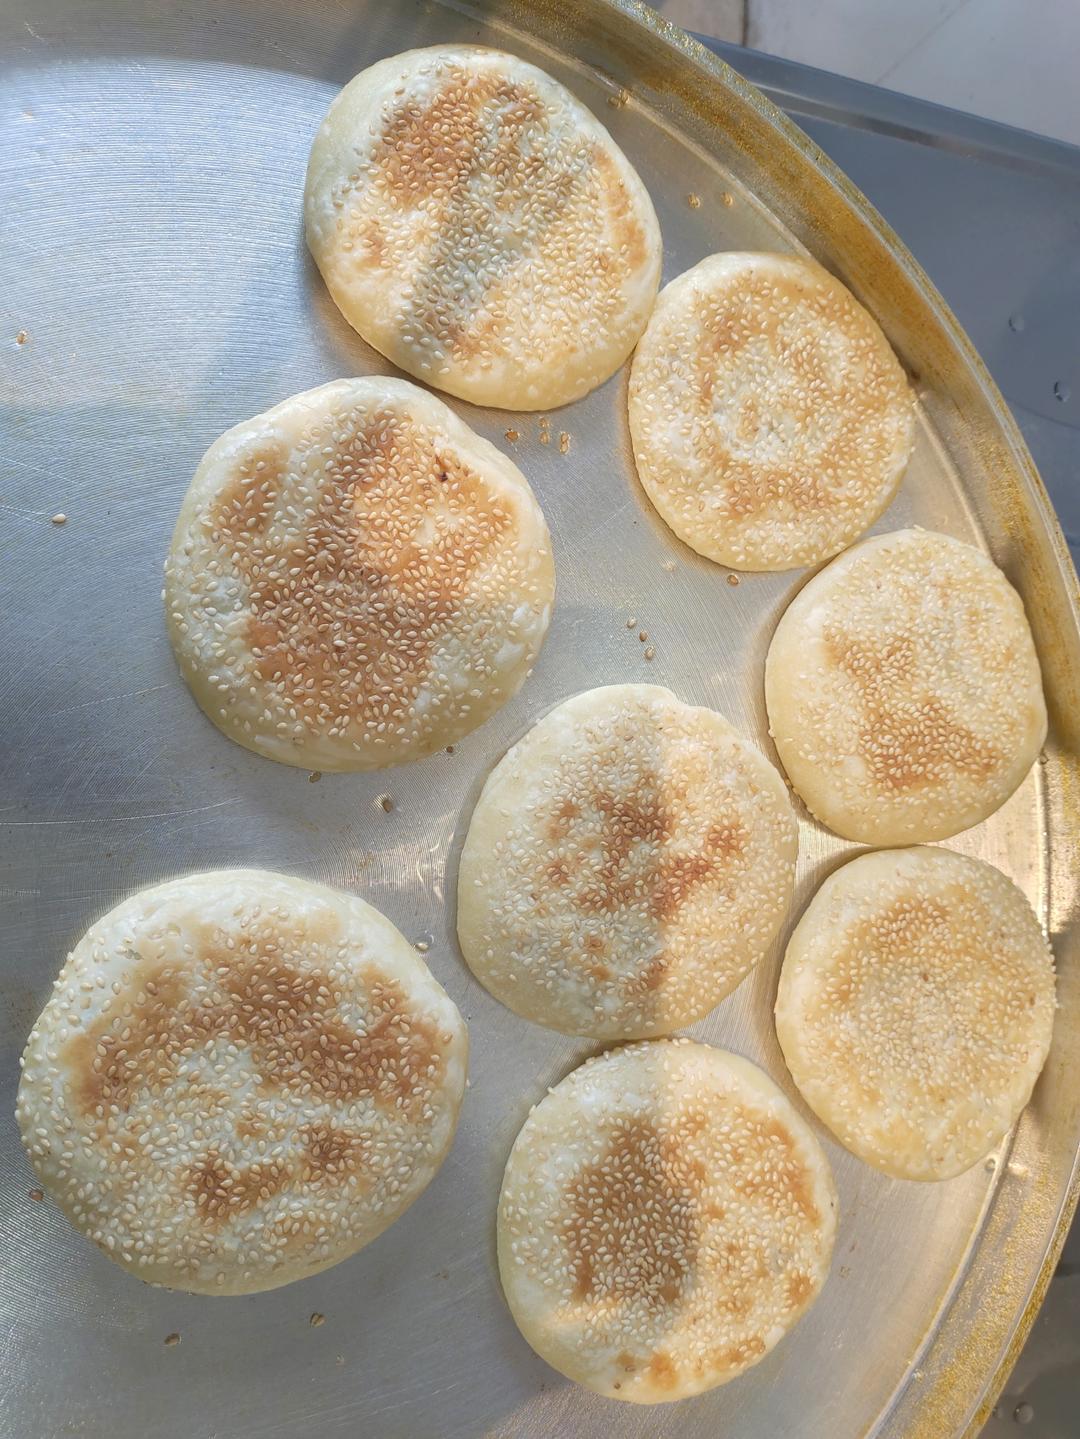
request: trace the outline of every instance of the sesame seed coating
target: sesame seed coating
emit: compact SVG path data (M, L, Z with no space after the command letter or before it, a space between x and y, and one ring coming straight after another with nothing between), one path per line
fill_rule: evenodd
M771 733L788 776L807 806L824 824L846 838L880 846L944 839L985 819L1003 804L1027 775L1045 739L1047 720L1037 655L1020 598L994 564L978 550L949 536L909 529L867 540L830 564L801 590L777 626L766 661L765 688Z
M666 688L625 684L589 690L557 706L508 753L488 778L470 824L459 869L458 931L464 957L484 986L519 1015L567 1032L611 1039L664 1034L700 1018L728 994L767 951L790 903L797 845L797 827L784 783L762 755L714 711L684 705Z
M515 1320L530 1345L560 1373L609 1397L647 1404L684 1398L733 1379L768 1353L814 1301L827 1276L836 1226L836 1195L827 1161L808 1127L768 1077L744 1058L686 1040L654 1040L610 1051L586 1062L556 1086L532 1111L513 1146L504 1177L498 1216L498 1256L503 1289Z
M553 601L554 575L548 529L525 478L504 455L472 432L438 399L403 380L369 378L338 381L291 398L226 433L206 452L182 506L166 567L165 602L171 639L182 673L208 717L233 740L271 759L321 772L379 768L430 754L474 729L520 688L544 640Z
M980 861L938 848L918 848L861 855L826 879L794 932L784 961L776 1005L777 1034L793 1078L807 1102L843 1144L863 1160L895 1177L917 1180L947 1179L970 1168L1002 1140L1027 1103L1049 1049L1055 1006L1053 956L1025 896L1000 871Z
M661 238L653 207L636 172L593 115L553 78L516 57L475 45L413 50L379 62L354 78L333 103L312 147L304 196L308 245L340 310L365 339L407 372L474 403L528 410L567 404L606 380L626 358L648 319L660 277Z
M817 563L847 546L879 516L893 498L909 458L914 436L913 398L902 369L875 321L841 283L813 261L792 255L729 252L709 257L664 288L634 357L629 392L630 427L638 475L658 513L681 540L709 559L741 570L780 570Z
M17 1115L24 1144L40 1179L74 1224L109 1256L147 1282L202 1293L245 1293L275 1287L335 1264L375 1238L419 1195L436 1173L450 1145L465 1084L467 1037L460 1014L403 936L376 909L353 897L295 878L253 869L190 876L138 892L94 924L69 957L24 1049Z

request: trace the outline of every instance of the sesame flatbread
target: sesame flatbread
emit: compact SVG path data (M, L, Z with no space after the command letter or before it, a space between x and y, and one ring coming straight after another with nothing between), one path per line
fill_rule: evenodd
M553 1088L528 1116L508 1160L498 1211L498 1258L504 1292L519 1329L538 1354L564 1375L610 1398L652 1404L684 1398L733 1379L764 1357L811 1306L827 1276L836 1228L836 1195L825 1155L790 1103L762 1071L738 1056L685 1040L656 1040L614 1050L590 1060Z
M660 279L661 237L652 204L639 177L600 123L569 91L535 66L508 54L476 46L445 46L393 55L361 73L337 96L313 143L304 196L308 244L338 308L366 340L406 372L473 403L525 410L545 409L574 401L607 379L626 359L646 323Z
M1005 802L1029 772L1045 739L1047 720L1038 659L1021 600L1001 572L982 552L947 535L908 529L869 539L832 562L800 591L778 624L766 660L765 689L771 734L789 779L816 818L843 837L876 845L899 845L946 838L985 819Z
M947 1179L968 1169L999 1144L1026 1105L1049 1050L1055 1005L1054 962L1043 932L1025 897L1007 877L988 864L938 848L917 848L860 855L826 878L791 937L782 971L776 1005L777 1033L791 1074L807 1102L846 1147L873 1166L895 1177L919 1180Z
M256 870L228 870L186 877L140 891L95 922L71 954L27 1042L16 1110L24 1144L43 1185L77 1227L115 1261L147 1282L199 1293L238 1294L276 1287L334 1265L374 1239L416 1199L438 1170L452 1139L465 1082L467 1039L461 1016L409 943L378 911L359 899L297 878Z
M338 381L298 395L227 432L206 452L183 502L166 567L165 600L170 636L182 673L207 716L230 738L267 758L316 770L366 770L420 758L472 731L519 689L535 659L547 630L555 590L548 528L525 478L506 456L467 428L440 400L406 381L374 377Z
M711 560L742 570L779 570L818 563L850 544L884 511L896 492L911 451L914 433L913 397L901 367L875 321L842 284L812 260L786 254L729 252L708 257L664 288L634 357L629 394L629 417L638 476L659 515L682 541Z
M669 690L649 685L618 685L592 689L557 706L512 748L488 778L471 821L459 869L458 932L465 959L487 989L521 1016L561 1030L606 1039L662 1035L701 1018L732 990L768 951L790 903L797 845L796 823L784 782L762 754L715 711L682 703Z

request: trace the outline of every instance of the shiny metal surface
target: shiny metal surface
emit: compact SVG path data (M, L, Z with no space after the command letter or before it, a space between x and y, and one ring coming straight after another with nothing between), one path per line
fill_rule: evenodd
M3 289L0 293L0 586L2 1021L0 1356L4 1431L14 1435L217 1436L605 1436L950 1435L971 1428L1038 1295L1070 1204L1080 1117L1080 997L1076 960L1078 634L1076 589L1060 534L1007 410L932 289L852 190L757 96L670 29L603 2L476 5L148 0L10 0L0 11ZM841 1227L832 1277L811 1316L762 1364L734 1385L669 1409L632 1410L575 1390L530 1353L503 1308L494 1265L493 1216L501 1165L528 1107L589 1048L514 1019L472 982L454 947L451 896L464 823L491 763L551 704L588 685L642 676L716 707L765 744L760 665L775 619L802 576L744 576L738 586L671 540L634 481L625 428L625 374L552 418L546 447L536 418L455 406L469 423L508 450L532 481L552 527L560 589L552 631L532 679L510 707L447 755L375 776L327 776L317 784L230 746L195 709L172 664L159 605L162 559L180 499L201 451L226 426L291 392L340 375L386 369L336 315L301 244L299 203L308 143L334 90L365 63L404 47L454 38L496 43L541 63L594 107L639 168L658 205L668 279L717 247L807 245L870 303L914 374L924 410L920 444L901 495L878 529L918 522L986 543L1026 595L1054 712L1047 758L994 821L950 842L1011 872L1049 922L1059 959L1061 1011L1050 1061L1030 1108L995 1164L938 1187L887 1181L825 1139L841 1196ZM429 963L470 1021L473 1078L453 1154L425 1197L373 1247L327 1274L267 1295L213 1301L144 1288L92 1250L33 1189L10 1116L20 1047L64 954L90 920L132 888L190 869L241 862L278 867L357 890L430 949ZM694 1032L750 1056L787 1082L770 1023L777 954ZM847 847L805 821L797 911Z

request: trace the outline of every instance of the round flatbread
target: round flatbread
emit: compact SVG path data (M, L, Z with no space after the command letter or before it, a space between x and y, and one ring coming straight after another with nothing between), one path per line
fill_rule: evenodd
M308 245L340 310L364 339L408 373L473 403L525 410L546 409L578 399L608 378L628 357L648 318L660 278L661 236L650 198L635 171L594 116L561 85L533 65L499 51L468 45L415 50L382 60L353 79L334 101L313 143L304 196Z
M203 457L182 506L166 567L165 602L171 639L183 675L207 716L230 738L269 759L321 771L366 770L424 757L474 729L520 688L538 652L549 622L555 587L550 536L525 477L495 447L469 430L441 401L407 382L382 377L341 380L293 397L222 435Z
M861 855L825 879L788 943L776 1004L777 1033L790 1072L807 1103L850 1151L892 1177L941 1181L968 1169L1001 1142L1027 1103L1049 1049L1055 1008L1054 959L1025 896L998 869L942 849L918 848Z
M737 569L762 571L814 564L839 552L868 528L895 496L915 438L913 398L904 374L879 326L843 285L813 261L789 254L733 253L710 256L664 288L634 357L629 392L630 427L638 475L653 505L678 538L705 557Z
M975 548L945 535L911 529L870 539L834 561L801 590L780 621L768 652L764 681L770 730L788 777L813 814L833 831L849 839L876 845L895 845L946 838L981 821L998 809L1027 775L1046 737L1047 719L1037 655L1020 598L994 564Z
M767 1354L812 1304L827 1277L836 1224L836 1195L825 1155L788 1100L762 1071L738 1056L685 1040L658 1040L618 1049L591 1059L556 1086L531 1112L512 1149L504 1178L498 1216L498 1259L504 1292L517 1325L536 1352L562 1374L606 1396L645 1404L680 1399L733 1379Z
M197 1293L238 1294L273 1288L327 1269L371 1241L413 1202L435 1175L452 1141L465 1081L468 1038L460 1014L407 941L380 913L358 898L293 877L256 870L228 870L183 878L140 891L95 923L70 955L27 1042L16 1111L24 1145L43 1184L77 1228L144 1281Z
M701 1018L732 990L769 948L791 900L798 832L785 784L770 764L716 712L683 704L668 690L647 684L596 688L560 704L509 751L487 780L468 831L459 871L458 932L465 959L484 987L521 1016L566 1032L607 1039L662 1035Z

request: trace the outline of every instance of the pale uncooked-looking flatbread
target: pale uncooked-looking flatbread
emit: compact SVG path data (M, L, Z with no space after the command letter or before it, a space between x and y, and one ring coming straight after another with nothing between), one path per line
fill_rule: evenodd
M762 1071L738 1056L685 1040L655 1040L610 1051L588 1061L553 1088L528 1116L509 1157L499 1205L498 1252L501 1280L514 1320L537 1353L562 1374L606 1396L644 1404L680 1399L733 1379L768 1353L812 1304L827 1277L836 1226L836 1195L826 1157L793 1106Z
M908 529L868 540L836 559L801 590L780 620L766 659L765 688L770 730L788 777L815 817L845 838L878 845L899 845L948 837L983 820L1001 806L1027 775L1046 736L1047 719L1038 661L1022 602L999 569L980 551L947 535Z
M451 1143L465 1082L468 1038L460 1014L407 941L382 914L360 899L300 879L258 870L227 870L182 878L135 893L94 924L70 955L25 1048L17 1111L23 1141L42 1183L76 1226L114 1260L147 1282L199 1293L238 1294L272 1288L326 1269L371 1241L413 1202L435 1175Z
M837 553L864 532L893 499L909 457L914 437L913 398L902 369L875 321L840 282L813 261L790 254L729 252L710 256L664 288L634 357L629 392L629 417L638 475L659 515L682 541L711 560L743 570L779 570L816 563Z
M693 1022L714 1007L768 950L791 901L798 830L784 782L763 756L715 711L683 704L667 689L646 684L595 688L560 704L511 749L488 778L471 821L459 869L458 930L464 957L486 988L521 1016L564 1031L609 1039L660 1035Z
M547 526L525 478L506 456L466 427L442 401L406 381L375 377L340 380L292 397L221 436L203 457L183 503L166 566L165 601L171 639L182 672L205 714L230 738L267 758L320 771L366 770L424 757L474 729L519 689L540 649L550 619L555 577Z
M660 279L661 237L651 201L636 172L594 116L552 77L517 57L475 45L414 50L380 61L353 79L334 101L313 143L305 191L306 238L331 294L350 324L373 346L408 373L471 402L525 410L545 409L575 400L606 380L626 359L646 323Z
M1022 892L989 864L937 848L917 848L860 855L826 878L791 937L782 970L776 1004L777 1034L791 1073L805 1100L844 1145L868 1163L896 1178L942 1180L967 1170L1000 1142L1026 1106L1049 1049L1055 1009L1053 958L1041 928Z

